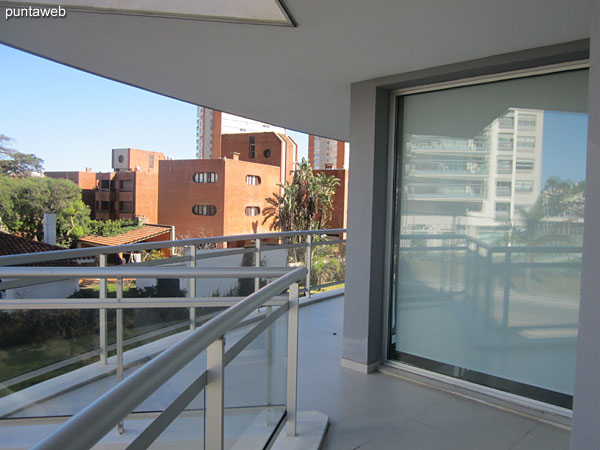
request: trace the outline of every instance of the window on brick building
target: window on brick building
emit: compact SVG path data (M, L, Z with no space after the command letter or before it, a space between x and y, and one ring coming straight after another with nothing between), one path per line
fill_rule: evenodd
M245 208L245 214L248 216L259 216L260 214L260 207L250 206Z
M198 172L193 175L193 181L196 183L215 183L217 180L217 174L214 172Z
M149 155L149 168L153 168L154 166L154 155Z
M102 211L108 211L110 208L110 203L107 201L101 201L99 210Z
M119 212L130 213L134 212L133 211L133 202L127 201L120 201L119 204Z
M214 216L216 213L216 206L212 205L194 205L192 209L193 214L197 215Z
M250 136L249 139L249 158L251 159L255 159L256 148L255 143L255 138L254 136Z
M267 150L264 150L263 154L265 158L267 158L271 157L272 153L270 149L265 149Z
M122 191L126 192L133 191L133 180L120 180L119 183L119 190Z
M100 189L103 190L109 190L110 188L110 180L100 180Z
M259 185L261 184L261 180L260 176L252 175L246 175L246 184L251 185Z

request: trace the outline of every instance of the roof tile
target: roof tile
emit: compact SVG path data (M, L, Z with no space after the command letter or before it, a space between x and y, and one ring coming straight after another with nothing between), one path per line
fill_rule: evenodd
M145 224L140 228L123 233L116 236L109 237L95 236L91 235L79 239L79 242L96 246L106 246L130 244L144 241L148 239L168 233L171 234L171 226L149 224Z

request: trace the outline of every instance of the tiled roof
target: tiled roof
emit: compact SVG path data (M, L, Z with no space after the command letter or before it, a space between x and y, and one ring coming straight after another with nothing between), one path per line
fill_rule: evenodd
M64 248L42 242L35 241L25 238L2 232L0 232L0 256L22 254L28 254L32 253L65 250ZM77 261L73 259L65 259L61 260L49 261L30 264L25 264L28 266L77 266L79 265Z
M116 236L109 237L95 236L87 236L79 239L79 242L95 246L108 246L129 244L146 241L148 239L165 234L171 233L171 227L160 225L146 224L141 227Z

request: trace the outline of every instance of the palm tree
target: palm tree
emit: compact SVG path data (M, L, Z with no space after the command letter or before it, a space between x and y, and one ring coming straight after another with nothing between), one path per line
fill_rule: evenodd
M292 183L278 184L282 189L281 194L273 193L272 197L266 199L269 206L263 209L263 224L270 220L270 230L289 231L296 230L319 229L325 227L332 214L333 200L336 187L339 183L338 179L332 176L328 176L323 173L314 174L309 162L303 158L295 171Z
M265 199L269 206L263 209L262 213L264 217L262 224L265 224L270 218L271 222L269 228L270 230L291 231L294 227L294 214L297 185L285 183L285 185L281 184L277 185L283 189L282 194L273 193L273 196Z

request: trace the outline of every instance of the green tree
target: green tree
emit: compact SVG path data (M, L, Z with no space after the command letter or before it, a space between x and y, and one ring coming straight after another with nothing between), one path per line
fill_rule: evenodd
M43 177L28 177L18 178L4 175L0 175L0 201L2 205L0 212L0 228L5 231L13 233L18 233L27 238L35 240L43 240L43 213L55 213L57 217L57 243L64 246L71 246L74 241L86 234L89 226L89 208L82 202L81 190L77 185L68 180Z
M339 185L339 180L333 176L328 176L323 173L319 173L315 175L308 161L303 158L297 169L293 173L293 183L287 183L277 185L282 188L281 194L273 193L273 196L266 199L269 206L263 209L263 224L271 220L269 230L289 231L296 230L323 229L331 218L333 202L336 186Z
M516 211L518 219L510 223L506 234L497 244L504 245L528 245L532 246L545 245L574 245L572 237L564 234L560 230L542 229L541 226L546 218L567 217L583 217L585 198L585 180L576 183L570 180L563 180L559 177L553 176L548 179L543 190L535 203L528 208L520 208Z
M86 233L90 235L109 237L118 235L141 227L144 225L136 218L130 220L124 219L101 221L103 220L91 220L89 223L89 227Z
M570 180L564 180L555 176L549 178L545 186L541 196L544 206L544 212L546 216L554 217L557 216L583 216L585 193L585 181L581 181L576 183Z
M41 173L43 170L43 160L32 154L26 154L19 152L13 148L11 144L13 140L5 135L0 134L0 174L5 175L19 177L29 176L33 173Z
M311 274L311 285L314 286L330 282L344 280L345 262L345 244L337 246L337 251L333 245L322 245L313 247L312 255ZM313 242L325 240L325 236L313 236Z

